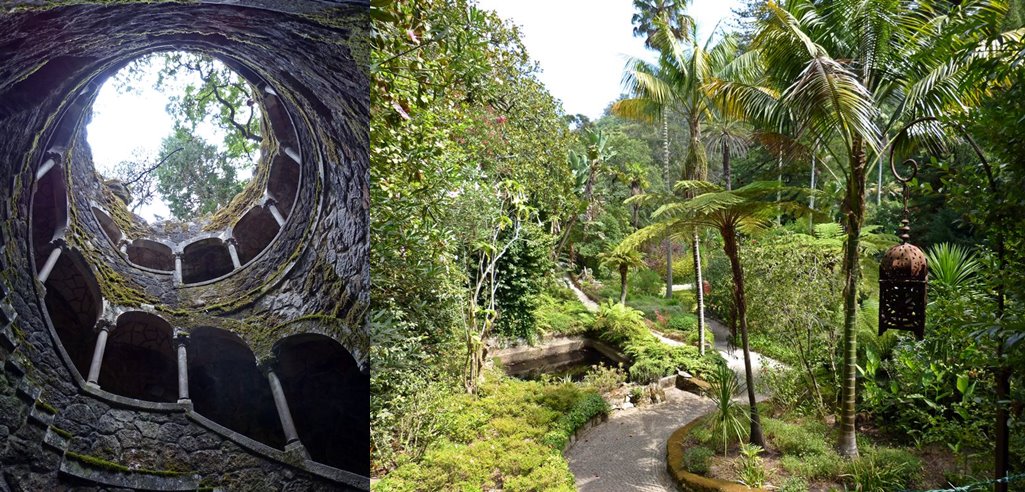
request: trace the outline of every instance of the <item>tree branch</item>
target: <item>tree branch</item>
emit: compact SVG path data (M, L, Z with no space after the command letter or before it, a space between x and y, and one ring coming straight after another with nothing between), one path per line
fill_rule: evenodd
M165 162L169 158L176 153L184 149L184 147L179 147L173 151L168 154L155 165L147 169L132 179L124 182L123 183L126 187L137 182L147 175L155 170Z

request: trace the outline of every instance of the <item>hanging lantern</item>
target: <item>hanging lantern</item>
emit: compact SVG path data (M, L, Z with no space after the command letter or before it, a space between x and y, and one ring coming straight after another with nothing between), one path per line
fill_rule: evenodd
M919 248L907 242L907 220L903 220L902 243L892 247L886 252L880 265L879 336L889 329L911 331L915 333L917 339L921 340L924 336L925 312L927 301L927 291L928 271L926 257Z
M891 247L885 254L880 264L879 284L880 290L878 335L882 336L887 329L912 331L918 340L922 340L924 335L927 294L928 270L926 257L920 249L909 242L910 234L908 215L909 182L917 172L917 163L910 161L913 171L911 175L906 178L899 175L894 168L891 154L891 167L897 179L902 182L904 203L902 227L898 230L901 244Z

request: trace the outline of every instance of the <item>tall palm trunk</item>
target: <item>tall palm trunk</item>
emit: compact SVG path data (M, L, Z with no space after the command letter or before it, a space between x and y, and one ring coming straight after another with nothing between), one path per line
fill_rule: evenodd
M625 305L627 297L627 290L628 264L621 264L619 267L619 271L621 279L620 304Z
M662 116L663 132L663 166L664 178L668 192L672 194L672 183L670 182L669 161L669 146L668 123L668 115L664 111ZM667 235L665 240L666 256L666 289L665 298L672 299L673 280L672 263L672 246L671 241Z
M839 453L843 456L851 458L859 456L855 435L857 352L857 304L860 269L858 261L859 257L859 240L865 212L866 156L863 139L856 137L853 139L847 188L847 195L844 202L844 222L847 236L844 255L843 270L845 278L844 297L844 328L841 407L841 432L838 449Z
M697 293L698 313L698 325L700 354L704 356L706 343L705 336L704 299L704 292L701 266L700 245L699 235L695 232L693 236L693 259L695 267L696 282L695 287Z
M700 261L700 241L696 230L693 235L692 244L694 263L696 300L698 305L698 323L700 352L703 356L705 347L704 336L705 321L704 316L704 294L701 262ZM704 148L700 139L701 133L700 120L692 115L689 123L690 141L690 151L694 156L690 173L691 179L707 180L707 163L704 153Z
M745 378L750 408L750 443L760 446L765 447L756 401L748 340L748 332L746 318L746 301L744 291L744 283L743 272L739 257L736 233L736 227L732 224L724 227L721 231L724 241L724 251L730 260L734 286L734 299L739 321L744 356L745 372Z
M723 169L725 185L726 190L728 191L732 190L732 176L731 169L730 152L729 147L724 141L723 146Z

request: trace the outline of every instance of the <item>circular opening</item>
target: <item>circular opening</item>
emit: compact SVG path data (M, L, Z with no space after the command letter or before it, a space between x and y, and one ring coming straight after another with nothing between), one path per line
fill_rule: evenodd
M226 207L242 192L253 177L263 154L265 128L258 90L224 63L209 55L193 52L165 51L145 55L130 62L105 81L93 103L91 119L86 130L95 168L103 180L107 192L120 200L137 219L152 225L168 222L192 222L211 217Z

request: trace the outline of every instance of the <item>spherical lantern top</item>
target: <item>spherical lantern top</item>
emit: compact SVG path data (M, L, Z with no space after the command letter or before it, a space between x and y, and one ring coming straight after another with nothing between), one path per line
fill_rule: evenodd
M908 242L891 247L885 254L880 265L880 278L923 281L927 280L928 272L926 258L922 250Z

